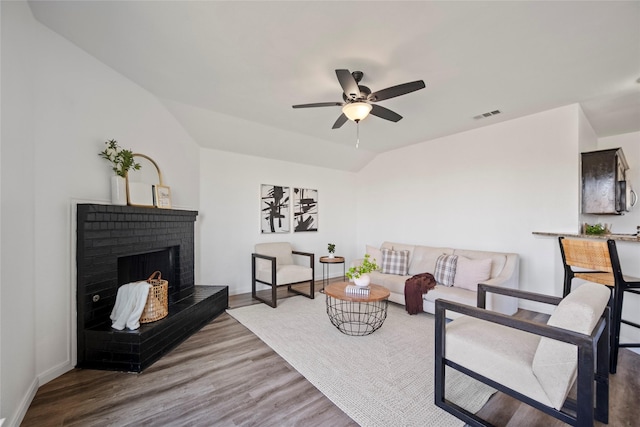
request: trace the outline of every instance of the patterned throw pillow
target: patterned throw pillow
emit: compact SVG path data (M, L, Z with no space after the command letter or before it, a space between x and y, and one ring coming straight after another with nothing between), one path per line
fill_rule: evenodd
M448 286L453 286L456 272L457 261L458 257L457 255L447 255L443 254L438 257L434 273L434 277L437 283L441 285Z
M409 254L409 250L400 251L396 251L388 249L382 249L382 261L381 272L385 274L407 275L408 268Z

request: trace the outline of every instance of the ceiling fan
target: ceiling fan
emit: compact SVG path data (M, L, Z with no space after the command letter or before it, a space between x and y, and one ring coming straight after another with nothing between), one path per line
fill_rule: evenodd
M343 91L342 97L344 102L327 102L293 105L292 108L306 108L336 106L342 106L342 113L331 128L335 129L339 128L349 119L357 123L361 120L367 117L369 113L373 115L394 122L398 122L403 117L391 110L376 104L377 102L409 93L425 88L425 84L423 80L414 81L386 88L372 93L368 87L359 84L363 77L364 73L360 71L349 72L347 69L336 69L335 72Z

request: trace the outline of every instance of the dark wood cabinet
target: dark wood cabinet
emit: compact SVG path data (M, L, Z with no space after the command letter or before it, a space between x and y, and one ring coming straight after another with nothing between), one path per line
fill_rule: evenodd
M626 177L629 167L621 148L616 148L582 153L582 213L591 214L622 214L628 210L628 199L630 195L630 189Z

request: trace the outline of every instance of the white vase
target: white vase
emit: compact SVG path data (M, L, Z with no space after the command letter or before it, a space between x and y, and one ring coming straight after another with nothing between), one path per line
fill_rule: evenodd
M355 285L358 286L365 287L369 285L370 283L370 276L367 274L363 274L358 278L354 278L353 280Z
M330 253L328 257L331 258L335 258L335 255L332 253Z
M111 176L111 203L114 205L127 205L126 188L126 182L125 178L118 175Z

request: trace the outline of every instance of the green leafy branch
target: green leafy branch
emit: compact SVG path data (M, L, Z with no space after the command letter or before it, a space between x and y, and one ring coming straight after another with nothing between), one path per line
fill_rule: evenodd
M349 268L350 269L346 272L346 276L350 279L359 278L362 276L361 275L369 273L378 269L380 267L376 264L376 260L370 261L370 254L365 254L364 259L361 265Z
M592 235L599 235L608 233L608 231L606 227L599 223L593 225L585 224L585 234Z
M142 167L139 163L135 162L133 154L131 150L123 149L119 147L117 141L113 139L105 142L107 146L103 151L99 153L99 156L111 162L113 171L119 176L126 177L129 170L138 170Z

